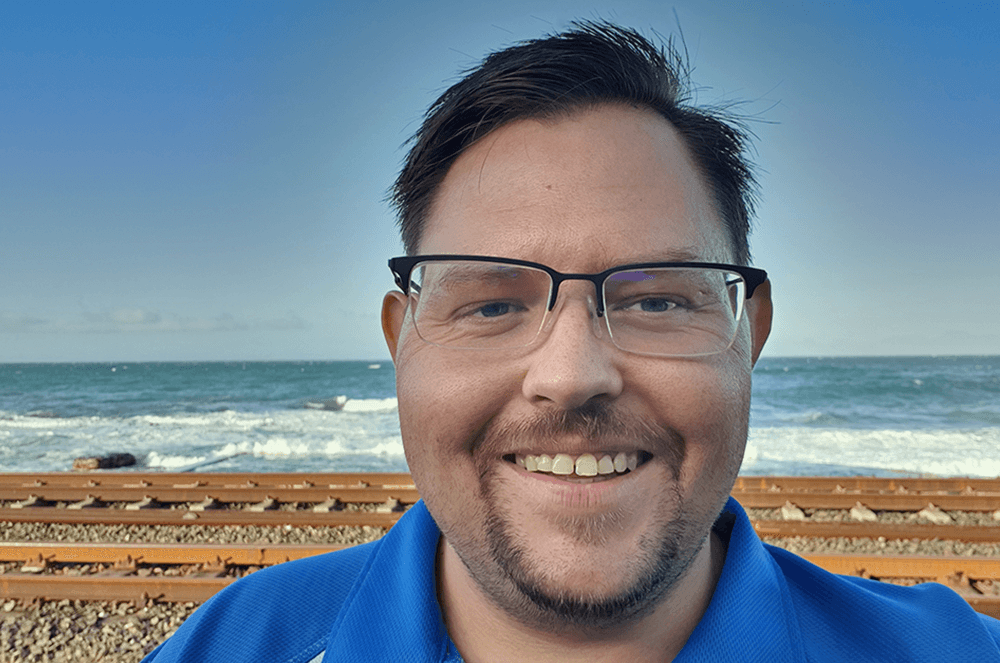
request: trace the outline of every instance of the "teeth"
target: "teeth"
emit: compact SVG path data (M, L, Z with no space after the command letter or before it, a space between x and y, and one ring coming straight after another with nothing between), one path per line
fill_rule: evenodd
M575 470L577 475L586 477L595 476L598 474L598 463L595 457L591 454L585 453L578 458L575 464Z
M619 452L613 458L609 453L600 454L600 458L590 453L582 454L574 460L573 456L563 453L559 453L552 456L547 454L533 455L516 455L515 462L529 472L541 472L564 476L586 477L586 478L604 475L620 474L638 468L638 452Z
M552 464L552 474L567 475L574 473L575 467L573 460L569 455L560 453L555 455Z

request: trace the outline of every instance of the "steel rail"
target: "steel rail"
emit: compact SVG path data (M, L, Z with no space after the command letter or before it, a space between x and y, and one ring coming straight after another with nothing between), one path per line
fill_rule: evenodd
M259 512L247 509L209 508L198 510L187 508L137 508L133 510L95 506L77 509L58 508L53 506L0 507L0 522L80 523L165 525L364 526L388 527L399 518L402 509L386 503L377 511L357 511L334 508L317 512L310 509L286 510L260 507ZM767 521L775 536L853 537L884 536L891 538L950 539L969 541L995 541L1000 528L987 526L933 525L812 521ZM905 503L868 499L865 505L876 510L915 511L925 507L927 503L919 500ZM853 498L832 504L828 501L798 496L792 502L803 508L848 509L854 506ZM744 507L778 508L788 501L784 495L772 496L767 499L739 496ZM963 502L944 501L939 507L969 511L993 511L994 503L970 502L967 497Z
M328 512L269 510L258 512L229 509L207 509L203 511L194 511L186 509L145 509L132 511L107 508L91 508L72 510L49 507L27 507L19 509L0 508L0 522L22 522L84 524L237 526L276 526L289 525L297 527L312 526L359 526L390 527L403 515L401 511L384 512L333 510Z
M173 602L203 602L236 579L230 577L166 576L140 576L123 575L120 571L83 576L12 573L0 574L0 597L27 600L39 598L58 600L155 600ZM941 582L955 589L979 612L1000 618L1000 596L981 595L965 585L972 581L1000 579L1000 560L951 556L816 555L803 556L808 560L831 572L880 579L910 579ZM282 553L283 546L274 546L270 559L291 558L295 553ZM259 551L246 549L244 561L262 560ZM205 552L200 558L206 559L217 551L213 549Z
M413 486L412 477L407 473L236 473L214 472L188 473L166 472L142 472L97 470L88 472L0 473L0 486L33 486L52 485L90 487L100 485L105 487L198 486L218 486L233 488L249 486L304 487L333 487L382 486L394 488ZM734 493L779 489L784 492L831 492L840 491L855 492L942 492L946 493L975 492L1000 493L1000 479L970 478L794 477L778 476L739 476L736 481Z
M378 503L393 499L406 503L414 503L420 498L416 488L293 488L259 487L235 488L211 487L184 488L64 487L0 487L0 501L17 502L34 498L49 502L76 502L91 498L104 502L137 502L150 498L160 503L173 504L200 502L211 498L220 502L237 503L261 502L270 498L279 503L321 503L331 498L350 503ZM757 491L734 491L733 496L746 508L779 508L789 501L800 508L849 509L859 502L873 510L898 511L917 511L932 503L944 510L979 511L1000 511L1000 493L955 494L899 493L844 493Z
M352 546L341 544L191 544L121 543L0 542L0 562L132 565L208 565L218 568L229 566L268 566L344 549ZM983 580L1000 580L1000 560L991 557L914 555L806 554L805 558L833 572L851 575L867 575L877 577L943 579L958 575Z
M357 487L323 487L303 482L296 487L247 485L203 486L197 481L188 485L142 486L104 486L97 482L93 485L79 486L23 484L18 486L0 484L0 501L19 502L34 500L45 502L78 502L88 499L104 502L141 502L149 499L164 504L201 502L209 499L231 503L254 503L271 500L277 503L321 503L332 499L347 503L379 503L394 499L406 503L413 503L419 499L419 494L414 487L401 484L396 489L383 486ZM747 508L777 508L789 501L801 508L848 509L860 502L872 510L917 511L931 503L945 510L982 511L1000 511L1000 492L918 493L844 491L840 492L765 490L743 489L733 491L732 495Z
M12 598L24 601L39 599L53 600L126 601L144 602L150 600L165 602L184 602L203 603L236 580L228 577L199 578L182 576L172 577L152 577L46 576L2 574L0 578L0 596L6 599ZM966 595L961 595L976 611L1000 619L1000 597Z
M943 510L990 512L1000 510L1000 493L968 495L909 493L905 494L887 493L883 494L875 493L860 494L840 493L798 492L794 493L763 491L734 491L733 496L746 508L778 508L789 502L801 508L848 510L859 502L873 511L918 511L932 504Z
M378 503L393 499L408 503L415 503L420 498L415 488L353 487L342 488L320 487L307 487L297 488L270 486L238 487L208 486L189 487L163 486L132 487L112 486L45 486L0 486L0 501L22 501L34 498L51 502L76 502L90 497L105 502L138 502L151 497L158 502L171 504L203 501L210 498L222 502L236 503L247 502L260 502L269 498L282 503L321 503L330 499L354 503Z
M780 489L785 492L795 491L818 492L851 491L874 492L936 492L957 493L965 491L1000 493L1000 479L959 477L951 478L893 478L871 477L799 477L777 476L744 476L737 477L733 492Z
M278 502L320 503L330 499L338 499L343 502L382 502L393 498L410 504L420 498L409 474L397 473L304 474L218 473L130 473L97 472L89 473L0 474L0 501L17 502L29 500L77 502L90 498L107 502L139 502L148 498L167 504L203 501L210 498L223 502L260 502L270 498ZM930 503L947 510L1000 511L1000 480L962 479L889 479L834 477L739 477L732 494L747 507L776 508L789 501L802 508L849 508L859 501L874 510L918 510Z
M88 487L99 485L110 487L178 486L182 487L209 486L235 487L254 486L299 487L323 486L343 488L352 487L413 487L412 476L407 473L300 473L278 472L274 473L218 472L185 473L169 472L140 472L99 470L84 472L0 473L0 486L34 486L51 485Z
M835 538L859 538L905 540L946 540L982 543L1000 543L1000 526L977 526L922 524L906 524L871 522L801 521L764 520L750 519L758 536L783 537Z
M165 544L145 543L80 543L70 544L51 542L36 542L22 543L0 542L0 562L32 562L39 561L47 563L133 565L209 565L218 567L229 566L268 566L343 549L350 546L339 544Z
M173 577L155 576L146 577L124 576L69 576L9 574L0 574L0 597L29 601L38 599L51 600L122 601L144 602L148 600L168 602L186 602L203 603L216 593L235 581L235 578L177 576Z
M946 583L962 578L973 580L1000 580L1000 559L984 557L949 555L889 555L867 554L806 554L801 557L833 573L883 579L921 578Z

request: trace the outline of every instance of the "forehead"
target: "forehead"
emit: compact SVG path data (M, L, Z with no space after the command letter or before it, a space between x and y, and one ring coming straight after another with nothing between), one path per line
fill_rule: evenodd
M674 127L650 110L608 105L584 110L556 119L523 119L501 127L468 148L452 165L438 190L430 210L420 246L420 253L467 253L521 258L545 263L563 271L600 270L624 262L684 258L730 262L733 252L708 190Z

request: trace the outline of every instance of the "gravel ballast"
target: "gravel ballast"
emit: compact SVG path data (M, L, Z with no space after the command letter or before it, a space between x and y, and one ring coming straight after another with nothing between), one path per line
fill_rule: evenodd
M280 544L311 544L320 543L352 545L367 542L382 537L385 528L367 526L305 527L279 526L174 526L45 523L5 523L0 524L0 541L25 542L153 543Z
M89 663L93 662L136 663L176 630L197 607L193 604L155 604L138 608L130 603L51 601L25 606L11 600L0 605L0 659L5 663L33 663L42 661L56 663Z

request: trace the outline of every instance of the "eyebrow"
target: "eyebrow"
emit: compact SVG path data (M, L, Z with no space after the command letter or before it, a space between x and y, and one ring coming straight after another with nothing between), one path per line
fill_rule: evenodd
M630 256L626 262L620 260L618 264L634 264L658 262L716 262L716 260L707 258L703 253L691 248L679 248L663 251L659 251L655 253L647 253Z

